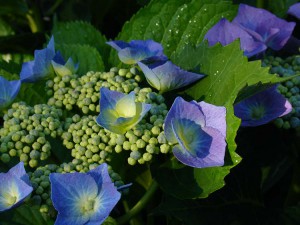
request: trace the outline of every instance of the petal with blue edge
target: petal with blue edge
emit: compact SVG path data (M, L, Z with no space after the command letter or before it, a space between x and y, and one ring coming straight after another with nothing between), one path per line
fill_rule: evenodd
M200 109L199 111L199 106L196 104L192 104L186 101L180 97L177 97L173 103L165 119L164 126L164 132L166 136L166 137L170 143L177 143L177 140L173 131L171 122L173 119L182 118L189 119L193 121L197 124L201 126L205 126L205 118L203 113Z
M238 25L231 23L227 20L223 18L207 32L204 38L205 39L207 39L210 46L214 45L219 42L224 46L229 44L233 42L235 40L239 38L240 40L240 44L241 48L246 56L249 57L256 55L259 53L263 52L266 50L267 46L263 43L254 39L251 35L244 30Z
M120 60L124 63L129 64L134 64L142 60L155 56L160 56L166 58L163 53L163 47L158 43L152 40L133 40L128 43L121 41L113 41L107 42L107 43L118 51L118 55Z
M204 77L204 75L185 71L181 69L170 61L161 61L159 62L154 62L150 64L144 64L144 62L138 62L139 66L143 72L147 80L150 85L158 90L162 93L183 87L188 85Z
M291 104L280 94L276 90L276 86L272 86L274 87L269 88L250 97L240 102L234 106L234 114L242 120L241 126L257 126L265 124L277 118L287 114L291 112L292 108Z
M19 80L7 81L4 77L0 76L0 109L7 107L16 97L19 92L21 85L21 81Z
M135 102L135 96L134 92L129 93L131 94L126 95L122 93L114 91L111 91L106 88L100 88L100 113L96 120L99 125L112 132L119 134L124 134L128 130L135 126L145 115L150 109L152 105L143 103Z
M292 15L299 19L300 19L300 3L296 3L289 7L288 12L288 14Z
M275 50L280 50L286 43L292 34L296 23L286 21L277 17L271 13L264 9L255 8L244 4L240 4L237 16L236 16L232 22L239 25L254 37L258 38L257 34L261 37L258 37L269 47ZM257 33L254 35L252 34Z
M173 147L173 154L178 160L184 164L192 167L201 168L220 166L224 165L224 160L226 145L225 137L217 130L213 128L207 127L202 128L197 128L203 130L194 136L201 140L190 146L196 148L192 150L196 153L194 154L190 154L190 150L188 150L181 144L177 145ZM198 157L203 156L205 157ZM174 128L175 130L175 125Z
M30 195L30 194L33 190L33 188L24 182L24 181L13 175L8 173L0 173L0 212L5 211L20 204L26 197Z

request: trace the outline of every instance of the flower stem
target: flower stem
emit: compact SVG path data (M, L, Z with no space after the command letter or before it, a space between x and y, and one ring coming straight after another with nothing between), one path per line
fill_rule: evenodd
M153 195L156 191L158 189L158 185L156 181L153 180L152 184L151 185L142 198L137 202L135 206L134 206L123 216L117 219L117 224L121 225L126 223L127 222L133 217L139 213L147 204L151 199Z
M43 26L40 13L38 7L34 4L26 15L26 17L28 21L29 26L32 32L32 33L41 32L43 31Z

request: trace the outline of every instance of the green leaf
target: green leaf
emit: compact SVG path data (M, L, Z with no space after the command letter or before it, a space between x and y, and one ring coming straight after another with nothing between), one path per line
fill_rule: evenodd
M39 207L31 206L24 204L21 205L21 206L15 209L11 210L8 211L1 214L0 217L1 224L6 225L37 225L54 224L50 222L52 221L46 221L41 214L39 210Z
M224 16L228 19L232 19L236 13L237 7L232 5L231 1L221 1L215 0L211 1L205 0L155 0L142 9L125 24L117 39L119 40L128 41L135 39L152 39L163 44L165 55L170 56L175 51L185 48L186 44L196 44L201 43L206 32ZM119 61L115 50L111 50L110 62L116 65Z
M39 82L31 83L22 83L19 94L18 94L16 99L15 102L18 101L23 101L27 103L28 105L33 106L36 104L46 104L48 99L45 89L45 81L37 81Z
M117 224L116 220L111 217L108 217L103 223L103 225L117 225Z
M198 48L186 47L182 52L177 52L172 56L172 60L178 65L185 69L193 69L200 65L200 72L208 75L184 92L197 101L204 100L209 103L226 107L227 111L226 121L227 123L227 135L226 139L229 154L225 158L225 166L201 169L194 169L194 177L198 185L202 188L203 192L199 195L193 197L206 197L211 193L224 185L224 178L230 171L230 169L239 163L241 159L235 152L236 148L235 137L240 124L240 120L234 116L233 105L237 96L242 89L246 87L258 84L265 85L275 84L283 80L277 76L268 74L269 68L261 67L261 61L256 61L248 62L247 58L243 56L243 53L240 49L239 41L236 41L231 44L224 47L218 44L212 47L208 47L207 43L203 43Z
M0 19L0 36L2 36L13 35L14 33L13 29L12 28L6 21L1 18Z
M0 15L15 14L19 14L23 15L27 13L29 9L25 1L21 0L9 0L11 1L4 0L0 0L0 6L1 4L0 11Z
M276 1L268 0L268 10L280 17L286 17L287 13L288 10L290 6L298 2L298 0L278 0Z
M109 47L106 43L106 38L94 27L90 23L81 21L76 21L72 22L55 22L52 32L55 40L56 45L68 44L72 44L89 45L93 47L98 50L103 58L106 59L108 56Z
M89 71L104 71L105 67L101 56L97 50L97 49L93 47L88 45L74 44L59 44L61 45L56 45L56 49L60 50L65 59L71 57L75 63L79 63L79 68L77 72L80 76L85 74Z

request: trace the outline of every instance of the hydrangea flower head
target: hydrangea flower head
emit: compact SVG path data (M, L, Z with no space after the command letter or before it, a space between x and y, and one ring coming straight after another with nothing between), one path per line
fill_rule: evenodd
M159 56L157 57L162 57L166 58L163 53L163 49L162 45L152 40L133 40L128 43L123 41L111 41L106 43L118 51L118 54L119 58L123 63L128 64L135 64L140 61L149 58Z
M276 86L272 86L274 87L269 88L250 97L240 102L234 106L234 114L242 120L241 126L257 126L265 124L277 118L285 115L291 112L292 108L291 104L280 94L276 90Z
M5 211L12 208L17 206L23 202L26 197L30 195L33 190L30 183L29 178L29 177L26 173L23 162L20 162L15 166L10 169L7 173L0 173L0 212Z
M224 164L224 160L226 145L226 111L225 107L217 106L203 102L204 101L198 103L195 101L188 102L180 97L177 97L166 117L164 130L167 139L169 143L174 144L173 151L174 156L181 162L186 165L193 167L200 168L217 166L221 166Z
M120 92L115 91L111 91L103 86L100 90L100 113L96 120L99 125L112 132L119 134L124 134L128 130L135 126L145 115L151 108L151 104L147 104L138 102L135 102L135 94L136 93L132 92L127 95Z
M34 55L34 60L32 61L26 62L22 64L22 68L20 73L20 77L22 82L34 82L44 78L44 77L51 76L54 72L54 71L51 64L52 60L56 63L64 65L65 64L64 60L58 51L56 54L55 49L54 42L54 38L52 37L49 42L46 48L41 50L35 50Z
M161 93L162 93L183 87L192 83L202 78L205 75L190 72L182 70L182 69L175 65L171 61L163 60L155 60L150 63L146 62L147 61L138 62L139 66L143 72L148 82L151 86L155 88Z
M76 73L78 69L78 62L76 65L70 57L64 65L57 63L53 60L52 59L52 63L51 61L54 70L56 74L60 76L71 75Z
M230 23L229 21L224 18L223 18L214 26L207 32L204 38L205 39L207 39L210 46L214 45L219 42L224 46L225 46L231 43L235 40L239 38L240 38L240 44L241 48L246 56L249 57L253 56L261 52L264 52L267 48L263 43L256 40L249 34L239 26L235 24Z
M275 15L264 9L261 9L249 6L245 4L240 4L237 16L236 16L232 22L233 23L239 26L246 31L257 41L264 43L268 47L272 48L274 50L280 50L286 43L290 37L295 27L295 23L286 21L275 16Z
M296 3L289 7L288 12L288 14L292 15L299 19L300 19L300 3Z
M104 220L108 217L111 211L120 199L120 195L110 178L108 172L107 165L105 163L86 173L65 173L67 174L53 173L50 174L51 190L51 198L54 206L58 213L55 225L63 225L67 224L78 225L94 225L102 224Z
M0 110L8 106L16 97L20 89L21 85L21 81L19 80L7 81L4 77L0 76Z

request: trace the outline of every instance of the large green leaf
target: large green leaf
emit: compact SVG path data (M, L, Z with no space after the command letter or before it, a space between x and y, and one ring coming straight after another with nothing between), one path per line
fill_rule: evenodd
M97 50L93 47L89 45L73 44L62 44L60 45L56 45L56 48L61 51L62 55L67 59L67 58L71 57L75 63L79 63L79 68L77 73L80 75L84 75L85 74L89 71L104 71L105 69L103 61L101 56Z
M272 0L268 0L268 4L267 6L268 10L269 10L278 16L282 17L286 17L287 13L288 10L290 6L298 2L298 0L275 0L277 1Z
M104 59L108 57L109 46L106 43L106 38L94 27L90 23L81 21L75 21L73 22L56 22L53 28L52 33L55 39L55 43L59 45L64 44L72 44L89 45L95 48L99 51L101 55Z
M216 167L201 169L194 169L194 178L202 191L200 194L193 197L206 197L214 191L220 188L225 184L224 179L232 167L238 164L241 159L235 152L236 146L235 140L236 134L240 124L240 120L234 116L233 107L234 102L239 93L243 88L260 83L262 85L268 85L279 82L283 80L277 76L268 74L268 68L261 67L261 62L257 61L249 62L240 49L239 41L237 41L223 48L220 44L209 48L206 43L201 44L198 48L188 47L184 50L176 53L172 56L172 60L178 65L186 69L193 69L200 65L200 71L208 76L206 77L193 86L186 90L186 94L197 100L204 100L209 103L226 107L227 111L226 121L227 123L227 136L226 138L228 150L225 160L225 166L221 167ZM174 170L173 173L177 180L182 180L187 178L180 175L179 171ZM163 188L167 186L159 174L157 178ZM186 198L191 197L186 194Z
M54 223L50 220L46 221L39 211L39 207L30 206L25 204L24 204L19 207L15 209L2 213L0 216L1 225L49 225Z
M186 44L197 44L201 42L207 30L220 20L220 18L225 17L228 19L232 19L236 13L236 6L232 6L231 1L222 1L214 0L210 1L206 0L153 0L149 5L142 9L125 24L117 39L119 40L128 41L135 39L152 39L163 44L165 53L169 56L175 51L185 48ZM110 62L116 65L119 61L115 50L111 50Z

